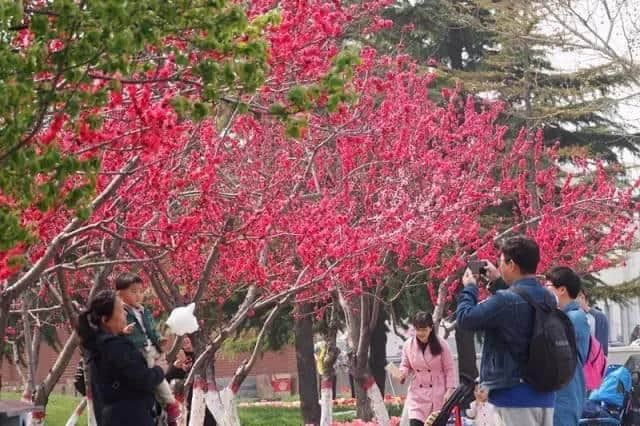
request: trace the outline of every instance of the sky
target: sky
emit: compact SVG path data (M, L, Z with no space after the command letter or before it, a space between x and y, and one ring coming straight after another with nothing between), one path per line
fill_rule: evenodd
M584 44L588 41L595 46L602 47L606 44L611 48L612 53L631 64L640 67L640 0L573 0L549 0L556 3L570 3L576 13L572 16L563 15L560 8L554 8L553 13L546 13L547 21L543 23L543 32L555 33L559 31L558 19L564 20L570 28L575 30L587 40L580 40L579 36L571 35L577 43ZM611 59L596 50L575 48L569 51L565 51L557 49L551 52L550 57L553 64L561 71L575 71L588 66L605 64ZM640 131L640 87L626 87L617 93L617 98L625 98L619 104L617 119L623 123L632 131ZM583 18L586 23L581 23L578 17Z

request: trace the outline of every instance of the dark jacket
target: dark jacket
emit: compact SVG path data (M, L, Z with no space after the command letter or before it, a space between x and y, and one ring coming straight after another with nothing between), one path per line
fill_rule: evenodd
M534 310L524 299L511 290L500 290L478 305L478 288L474 285L467 285L462 291L458 300L456 314L458 325L465 330L484 331L484 340L480 376L482 384L489 390L508 388L513 387L521 383L521 377L520 366L528 361L529 344L533 331ZM538 303L556 307L556 299L533 278L526 278L515 282L512 286L525 289Z
M148 368L145 359L129 339L104 332L100 332L94 340L86 345L89 355L91 368L92 388L96 392L95 399L100 400L103 406L101 412L96 414L97 420L101 426L153 426L153 418L152 411L154 403L154 390L164 378L164 373L160 367Z
M162 351L159 343L160 337L156 329L156 325L151 312L147 307L143 307L142 317L143 321L144 329L137 319L133 312L133 308L125 304L125 309L127 313L127 324L135 323L134 329L131 334L127 335L127 336L134 344L137 349L143 349L148 338L160 353Z
M594 335L601 345L603 349L605 356L608 356L609 325L607 317L602 311L595 307L591 307L587 313L589 315L593 316L595 320L595 331Z

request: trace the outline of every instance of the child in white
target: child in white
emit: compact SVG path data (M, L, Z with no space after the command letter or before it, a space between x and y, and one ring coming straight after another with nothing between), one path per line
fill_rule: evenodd
M471 402L470 407L466 412L466 416L474 420L474 426L493 426L500 425L501 421L498 416L496 409L488 400L488 392L485 388L478 384L474 390L475 401Z

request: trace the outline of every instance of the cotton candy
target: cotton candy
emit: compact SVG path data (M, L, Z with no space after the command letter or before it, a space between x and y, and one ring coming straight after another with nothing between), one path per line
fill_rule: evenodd
M166 323L173 333L179 336L195 332L199 329L197 318L193 315L196 304L192 303L184 307L179 307L174 309L169 316Z

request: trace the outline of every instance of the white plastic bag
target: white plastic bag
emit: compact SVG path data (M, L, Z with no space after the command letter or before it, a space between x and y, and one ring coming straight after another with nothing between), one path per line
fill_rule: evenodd
M385 370L394 378L399 379L402 377L402 373L400 369L395 363L391 362L390 362L385 366Z
M174 334L181 336L195 332L199 329L197 318L193 315L196 304L192 303L184 307L179 307L174 309L169 316L166 322L167 325Z

